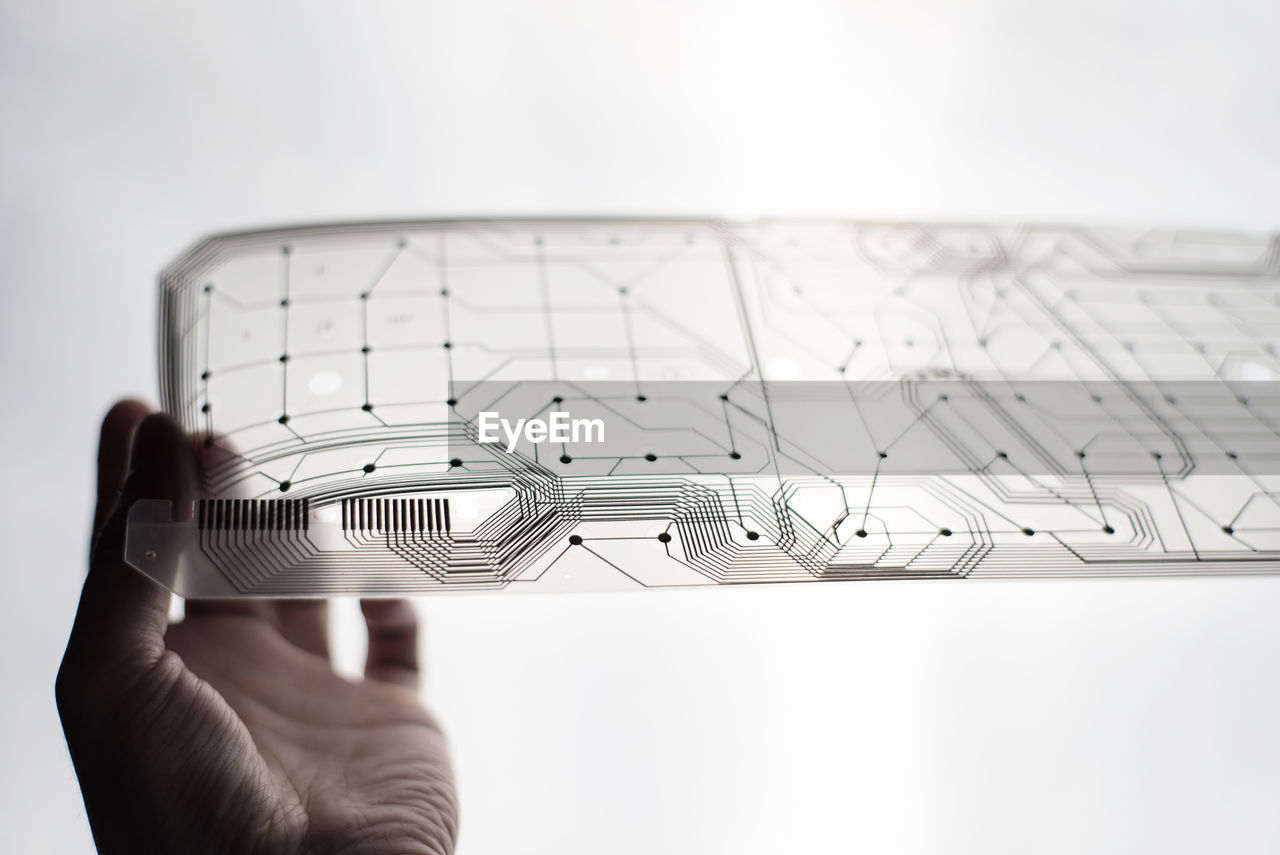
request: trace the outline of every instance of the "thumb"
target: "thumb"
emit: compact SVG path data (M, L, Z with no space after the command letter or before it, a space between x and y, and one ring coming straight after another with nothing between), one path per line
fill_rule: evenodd
M135 430L128 460L128 473L115 503L96 538L77 613L58 683L108 693L126 681L119 679L135 669L155 664L163 654L170 596L167 591L124 562L125 532L129 508L139 499L169 499L173 504L175 518L188 518L196 487L196 466L192 446L180 426L166 415L155 413L143 418ZM100 466L120 466L104 453Z

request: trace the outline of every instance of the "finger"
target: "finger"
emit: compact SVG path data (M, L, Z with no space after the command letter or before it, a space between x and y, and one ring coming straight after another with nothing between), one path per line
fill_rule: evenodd
M268 602L262 600L225 598L221 599L187 599L184 603L184 619L206 615L216 615L237 614L266 620L275 624L275 612ZM240 457L228 439L220 435L214 435L207 438L213 442L206 442L206 437L193 437L191 441L199 470L203 473ZM218 498L248 498L233 492L220 494Z
M327 601L319 599L274 600L277 625L282 636L299 648L326 659L330 658L328 631L329 625Z
M130 448L134 432L138 424L153 410L144 403L134 400L123 400L114 405L104 419L101 429L98 456L97 504L91 538L96 539L116 502L127 473Z
M127 681L120 679L132 669L152 665L163 653L163 636L167 623L169 592L124 562L124 539L128 510L137 499L169 499L173 504L175 519L189 518L195 482L194 460L181 427L166 415L152 414L144 418L133 433L128 475L97 539L59 678L60 687L68 682L81 689L91 687L107 692ZM102 477L107 480L118 461L103 450L108 464Z
M398 684L416 690L419 680L418 652L417 648L418 630L417 615L411 603L403 599L389 600L362 600L361 605L368 631L368 653L365 672L367 678Z

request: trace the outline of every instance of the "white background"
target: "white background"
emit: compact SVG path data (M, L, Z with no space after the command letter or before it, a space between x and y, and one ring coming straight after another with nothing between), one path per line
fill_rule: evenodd
M602 214L825 215L1273 229L1280 225L1280 6L1273 2L1068 2L604 2L5 2L0 13L0 301L4 489L0 491L0 851L91 852L91 842L54 709L52 683L82 578L97 418L120 393L155 394L156 271L197 237L222 229L338 219L473 214ZM456 598L423 602L429 697L453 737L463 805L462 853L1280 852L1280 578L1275 579L863 584L637 594ZM362 655L350 602L340 605L344 662Z

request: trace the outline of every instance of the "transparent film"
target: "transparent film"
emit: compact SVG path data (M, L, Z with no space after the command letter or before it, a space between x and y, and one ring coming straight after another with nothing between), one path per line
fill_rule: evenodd
M321 226L220 236L201 243L164 272L161 283L161 393L163 405L204 447L202 496L188 508L141 500L129 512L126 560L183 596L314 596L577 590L882 579L1270 573L1280 570L1280 243L1265 235L809 221L475 220Z

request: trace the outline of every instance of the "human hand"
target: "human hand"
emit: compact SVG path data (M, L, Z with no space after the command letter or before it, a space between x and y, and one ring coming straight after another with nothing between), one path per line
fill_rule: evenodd
M355 684L334 674L328 655L325 601L187 601L184 621L168 624L169 593L123 562L126 513L136 498L164 498L189 509L196 485L197 457L191 442L176 423L137 402L121 402L104 420L100 445L98 503L89 573L56 685L58 707L97 846L102 853L398 853L451 853L457 830L457 805L445 738L418 698L417 625L412 607L404 600L363 601L369 639L365 679Z

